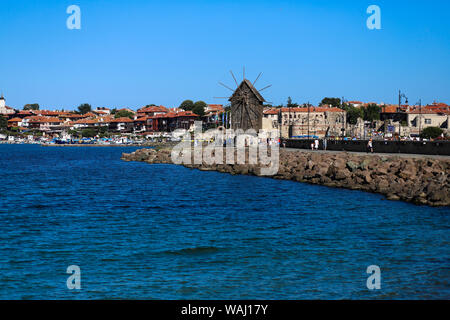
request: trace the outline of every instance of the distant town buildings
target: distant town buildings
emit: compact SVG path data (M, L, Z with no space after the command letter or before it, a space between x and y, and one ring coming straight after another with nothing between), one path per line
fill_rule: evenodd
M230 109L220 104L208 104L204 111L204 115L200 116L191 111L186 111L179 108L168 108L164 106L148 105L135 111L129 108L115 109L100 107L84 114L72 111L38 110L16 110L7 106L5 98L1 94L0 101L0 115L7 120L7 128L12 131L25 133L30 131L39 132L46 136L54 136L65 135L70 132L79 132L86 129L94 129L95 132L125 134L150 135L171 132L177 129L193 129L195 120L201 120L205 128L232 127L232 119L237 119ZM347 109L324 104L318 107L309 105L292 107L264 107L262 118L257 125L273 136L280 136L286 138L327 137L341 137L346 136L364 138L373 134L385 137L414 137L419 135L424 128L431 127L440 127L445 133L450 134L450 108L447 104L435 102L426 106L392 105L380 105L379 120L369 122L359 118L356 124L350 124L347 120ZM358 101L350 101L345 103L355 108L365 108L371 104ZM241 115L245 116L246 109L244 105L239 105Z
M308 107L282 108L276 108L266 109L264 112L263 125L263 129L273 132L281 127L281 137L286 138L290 137L297 138L332 136L338 137L345 133L346 112L342 109L331 107L317 107L312 106Z
M208 105L205 111L205 115L201 117L193 112L184 110L177 108L170 109L164 106L146 106L135 111L129 108L125 108L114 110L105 107L97 108L85 114L80 114L76 112L66 111L36 110L15 110L5 105L5 98L2 96L0 100L0 115L6 118L8 129L23 132L36 131L41 133L46 136L57 136L62 134L66 134L70 131L81 131L85 129L93 129L97 132L101 131L105 132L121 134L138 134L142 135L169 132L179 129L192 129L196 120L201 120L206 124L217 126L222 125L222 115L225 111L222 105L216 104ZM124 114L128 116L117 116Z
M387 105L382 107L380 118L382 125L382 131L389 135L412 136L418 136L422 130L428 127L440 127L445 133L450 133L449 119L450 117L450 106L444 103L437 103L435 102L430 105L422 106L414 106L404 105L400 106L396 105Z

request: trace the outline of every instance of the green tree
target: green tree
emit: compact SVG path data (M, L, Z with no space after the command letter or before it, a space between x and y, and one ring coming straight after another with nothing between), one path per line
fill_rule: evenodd
M424 129L423 129L420 135L421 138L430 139L434 139L440 136L443 132L443 131L441 128L437 127L428 127Z
M116 118L127 117L131 119L134 119L134 113L126 110L121 110L116 112L115 111L114 117Z
M111 111L112 116L113 115L117 112L117 108L113 108Z
M81 114L85 114L89 112L91 112L92 109L90 104L85 103L78 106L78 112Z
M363 116L364 120L374 122L372 121L378 120L380 119L381 107L375 104L369 104L368 106L363 109Z
M334 98L326 97L321 101L320 105L329 105L333 107L340 107L341 105L341 99L339 98Z
M33 104L26 104L23 108L23 110L39 110L40 107L39 104L35 103Z
M205 111L208 106L204 101L199 101L195 102L192 110L194 113L200 116L203 116L205 113Z
M364 114L362 109L350 106L349 106L345 108L345 109L347 113L347 123L352 124L356 124L358 120L358 118L363 118Z
M193 110L194 106L194 102L191 100L186 100L182 102L179 107L180 108L186 111L190 111Z
M85 128L87 129L83 129L81 133L82 137L94 137L96 135L96 131L94 129L90 128Z
M7 129L7 119L2 115L0 115L0 130L4 130Z
M98 134L100 138L109 137L110 133L108 132L108 128L105 126L101 126L98 131Z
M78 137L80 135L78 131L76 130L69 129L68 132L70 135Z
M298 104L297 103L293 103L292 98L290 97L288 97L287 102L287 107L290 108L298 107Z

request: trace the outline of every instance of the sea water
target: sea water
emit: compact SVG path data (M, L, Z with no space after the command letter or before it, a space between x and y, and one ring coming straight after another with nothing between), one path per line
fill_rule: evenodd
M0 145L0 299L376 299L450 299L450 208L435 208L385 200L381 195L250 176L235 176L214 172L204 172L173 165L151 165L144 163L120 161L121 153L137 150L130 147L42 147L38 145ZM381 288L373 291L367 288L367 268L372 265L380 266ZM74 265L80 268L80 289L69 289L67 268Z

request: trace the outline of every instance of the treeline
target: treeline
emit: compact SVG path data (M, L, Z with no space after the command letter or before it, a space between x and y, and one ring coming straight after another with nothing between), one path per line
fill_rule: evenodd
M203 116L208 106L204 101L198 101L194 103L192 100L185 100L180 104L179 108L184 110L187 111L191 111L195 114L200 115L198 116Z

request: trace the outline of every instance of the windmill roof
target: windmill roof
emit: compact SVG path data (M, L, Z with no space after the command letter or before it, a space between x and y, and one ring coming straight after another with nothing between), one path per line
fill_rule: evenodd
M236 90L230 98L229 101L233 98L238 91L238 89L242 87L245 84L249 87L252 92L257 98L260 102L265 102L265 100L258 91L249 80L245 79L244 79Z

